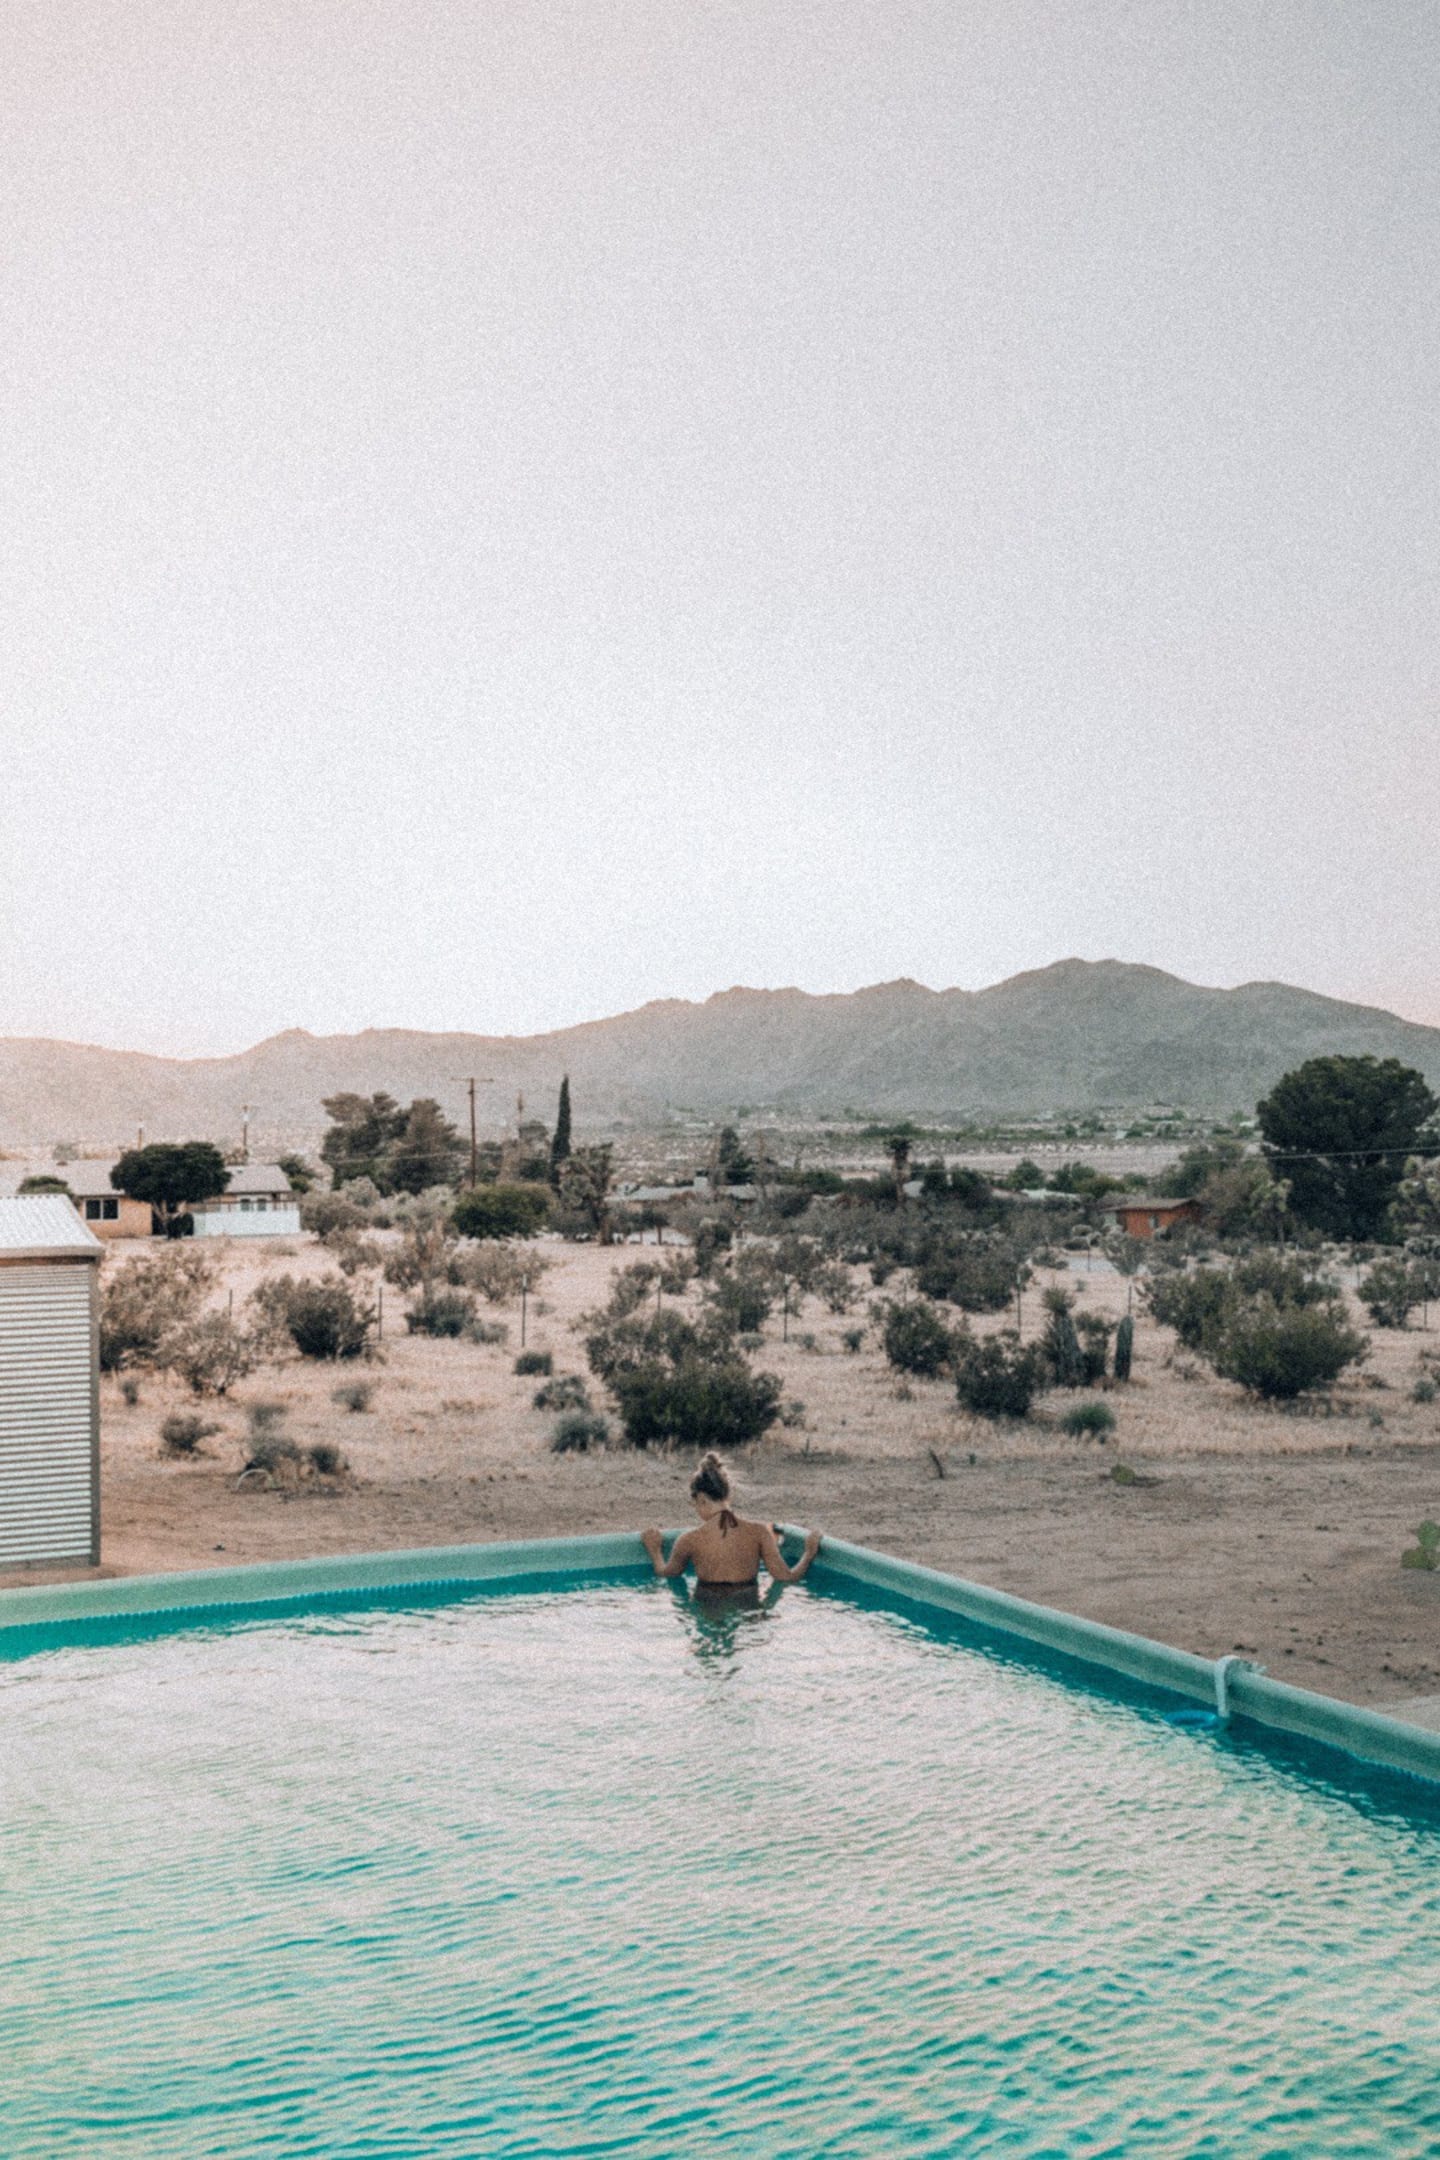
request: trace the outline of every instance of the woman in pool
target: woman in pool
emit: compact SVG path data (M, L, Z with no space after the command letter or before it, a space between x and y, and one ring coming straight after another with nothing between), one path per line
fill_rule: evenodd
M700 1521L696 1528L683 1533L674 1544L668 1562L664 1558L661 1532L649 1527L641 1534L657 1575L673 1578L682 1575L688 1565L693 1565L700 1584L708 1586L752 1586L762 1563L777 1583L795 1583L803 1580L822 1544L821 1534L809 1532L801 1558L792 1570L784 1560L772 1525L742 1518L731 1508L732 1482L723 1460L713 1451L706 1454L690 1482L690 1494Z

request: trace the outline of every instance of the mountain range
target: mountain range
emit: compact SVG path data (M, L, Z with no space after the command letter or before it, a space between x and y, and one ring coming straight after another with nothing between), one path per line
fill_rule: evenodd
M228 1145L240 1137L241 1105L252 1105L251 1149L310 1144L324 1127L323 1098L341 1091L435 1096L463 1124L467 1075L476 1075L481 1135L508 1122L522 1093L529 1113L551 1120L561 1074L570 1073L577 1131L618 1122L652 1126L675 1112L714 1118L741 1108L813 1115L851 1111L955 1120L976 1115L1025 1115L1170 1104L1225 1111L1249 1107L1287 1069L1321 1052L1394 1056L1418 1068L1440 1092L1440 1030L1285 984L1258 981L1227 990L1201 987L1149 966L1067 959L975 992L929 989L907 978L840 995L733 988L702 1001L662 1000L611 1018L525 1038L380 1029L329 1037L291 1029L230 1058L176 1059L33 1038L0 1038L0 1149L35 1150L65 1139L85 1146L130 1145L142 1125L147 1139L209 1137Z

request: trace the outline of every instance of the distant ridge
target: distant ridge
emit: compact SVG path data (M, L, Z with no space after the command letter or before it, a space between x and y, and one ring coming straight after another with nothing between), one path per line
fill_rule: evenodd
M525 1038L380 1029L323 1038L292 1028L234 1057L182 1060L32 1038L0 1038L0 1147L17 1152L68 1140L91 1146L130 1144L142 1122L148 1138L238 1138L242 1103L257 1105L251 1144L305 1144L323 1128L322 1097L344 1090L435 1096L459 1119L465 1098L457 1077L471 1071L494 1079L479 1095L482 1124L495 1131L523 1093L531 1113L550 1119L561 1074L570 1072L579 1129L616 1121L651 1123L679 1109L714 1118L741 1105L784 1112L860 1110L955 1119L980 1113L1032 1114L1170 1102L1214 1110L1250 1106L1289 1066L1323 1052L1401 1057L1440 1089L1440 1030L1280 983L1258 982L1227 990L1199 987L1150 966L1066 959L976 992L930 989L906 978L835 996L731 987L699 1003L667 998L608 1019Z

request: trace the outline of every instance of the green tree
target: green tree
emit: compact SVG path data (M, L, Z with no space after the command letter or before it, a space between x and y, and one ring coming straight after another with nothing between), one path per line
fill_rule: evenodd
M747 1184L753 1180L755 1169L754 1161L745 1148L736 1127L725 1124L718 1133L713 1152L713 1179L717 1187Z
M479 1239L527 1238L533 1236L545 1220L548 1202L544 1188L531 1183L497 1184L469 1188L457 1199L451 1218L454 1228L461 1236Z
M116 1190L151 1207L167 1237L179 1236L184 1215L193 1205L224 1192L230 1176L220 1150L210 1142L192 1141L180 1144L158 1143L125 1152L111 1171L111 1181Z
M52 1194L72 1197L69 1186L62 1176L46 1173L30 1175L22 1180L18 1189L20 1196Z
M444 1117L438 1102L430 1097L413 1100L406 1113L403 1128L390 1150L387 1167L390 1190L415 1194L437 1187L457 1183L466 1151L456 1126Z
M321 1157L331 1168L335 1186L362 1177L370 1178L381 1192L390 1190L388 1167L390 1150L406 1128L407 1115L391 1095L379 1091L367 1098L347 1091L323 1100L323 1107L332 1123L321 1144Z
M570 1083L567 1073L562 1078L559 1094L555 1126L550 1145L550 1164L551 1182L558 1186L561 1165L572 1153L572 1117Z
M608 1144L597 1144L573 1150L563 1163L559 1175L560 1197L565 1207L584 1219L600 1243L609 1244L611 1231L609 1193L613 1175L613 1148Z
M1313 1058L1284 1076L1257 1108L1266 1157L1276 1177L1289 1182L1291 1210L1300 1220L1329 1235L1354 1240L1373 1239L1380 1231L1403 1178L1407 1154L1417 1153L1421 1133L1440 1106L1421 1073L1397 1060L1335 1055Z

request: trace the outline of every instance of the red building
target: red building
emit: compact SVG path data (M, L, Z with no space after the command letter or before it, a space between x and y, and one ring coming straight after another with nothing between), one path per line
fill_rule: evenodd
M1175 1225L1198 1221L1204 1211L1196 1199L1140 1195L1123 1195L1106 1202L1106 1212L1114 1215L1121 1230L1131 1237L1147 1239Z

